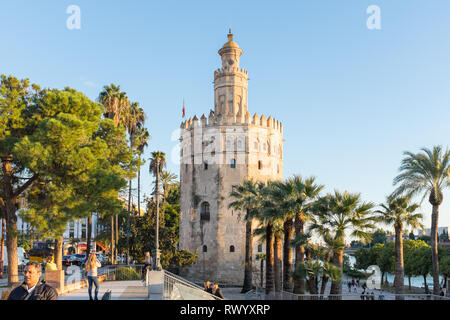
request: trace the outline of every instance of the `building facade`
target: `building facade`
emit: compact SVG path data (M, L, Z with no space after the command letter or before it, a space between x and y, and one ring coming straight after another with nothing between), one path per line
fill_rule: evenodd
M208 117L204 115L199 118L195 116L181 123L180 164L180 248L198 252L198 258L195 264L183 272L185 276L192 279L217 281L230 284L242 284L244 273L245 245L245 213L229 208L229 204L234 200L229 196L233 186L241 183L247 178L262 181L283 180L283 133L282 124L271 117L260 116L256 113L252 116L248 111L248 72L239 66L240 57L243 52L234 41L230 30L228 40L218 52L221 57L222 66L214 72L214 110L210 110ZM265 251L256 237L253 244L254 255ZM253 228L257 227L257 222L254 222Z

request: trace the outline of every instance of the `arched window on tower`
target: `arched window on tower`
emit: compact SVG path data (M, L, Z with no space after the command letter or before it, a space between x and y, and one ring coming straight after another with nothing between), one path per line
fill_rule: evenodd
M207 252L207 246L205 245L203 245L202 250L202 252L205 252L203 253Z
M208 202L203 202L201 205L201 209L200 220L203 221L210 221L210 206Z
M235 248L232 244L230 247L230 252L235 252Z

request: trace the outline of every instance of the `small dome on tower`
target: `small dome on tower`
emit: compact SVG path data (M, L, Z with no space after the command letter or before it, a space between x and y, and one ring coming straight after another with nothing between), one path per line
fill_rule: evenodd
M231 28L229 29L228 38L228 42L224 44L222 48L239 48L238 44L237 43L233 41L233 34L231 32Z

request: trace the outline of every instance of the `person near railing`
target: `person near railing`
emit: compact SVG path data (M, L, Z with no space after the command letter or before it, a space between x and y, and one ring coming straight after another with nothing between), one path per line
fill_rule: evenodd
M224 297L222 291L219 287L217 283L214 283L211 288L212 288L212 292L211 293L216 296L222 299L224 299Z
M148 277L147 273L150 269L151 271L153 261L149 251L145 252L144 270L143 275L144 277Z
M87 273L89 288L88 286L89 299L92 300L92 285L94 282L95 286L95 300L98 300L99 283L97 278L98 268L101 267L101 263L98 260L95 253L91 253L85 265L86 275Z
M210 282L206 280L205 282L204 280L204 291L205 291L212 294L212 287Z

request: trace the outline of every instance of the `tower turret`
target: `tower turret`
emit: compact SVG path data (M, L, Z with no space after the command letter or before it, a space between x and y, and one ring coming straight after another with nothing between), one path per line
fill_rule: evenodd
M239 47L237 43L233 41L233 35L230 30L228 35L228 40L218 52L222 60L222 68L215 71L214 76L215 102L215 108L214 110L216 115L220 114L228 118L227 116L245 115L247 111L247 98L248 80L247 71L239 67L240 57L243 52Z

